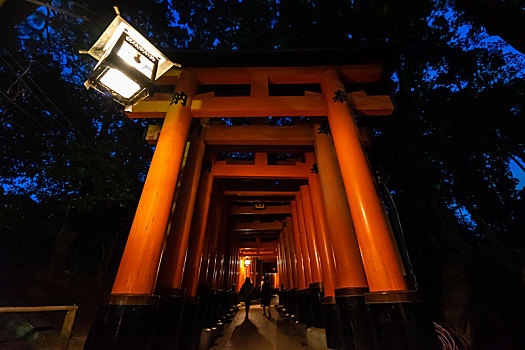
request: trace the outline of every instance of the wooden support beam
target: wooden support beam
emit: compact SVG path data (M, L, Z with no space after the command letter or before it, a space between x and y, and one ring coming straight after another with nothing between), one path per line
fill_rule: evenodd
M369 96L363 91L347 93L351 106L357 112L366 116L390 116L394 112L395 108L389 95L383 95Z
M282 116L323 116L327 114L327 107L325 99L322 94L314 93L309 93L308 95L302 96L280 96L230 97L217 97L196 95L192 103L191 111L194 118L222 117L259 117ZM129 106L126 110L127 116L132 119L137 118L163 118L170 106L170 100L150 100L146 99L133 106Z
M194 118L217 117L258 117L281 116L325 116L327 112L326 102L322 94L309 92L304 96L263 96L257 95L249 97L215 97L210 93L196 95L191 109ZM394 112L395 108L389 95L368 96L363 90L347 94L350 103L355 111L366 116L389 116ZM153 98L147 99L127 108L126 112L129 118L163 118L170 105L170 94L156 94ZM293 132L291 141L296 143L284 143L291 145L312 145L311 138L307 132L299 127L272 127L268 126L253 140L263 142L262 145L273 145L282 143L274 143L277 137L272 137L268 134L269 130L281 128L280 133ZM229 135L220 136L212 131L209 139L212 143L215 137L219 137L219 141L227 141L230 135L235 137L238 132L252 129L256 126L236 126L237 130L231 131ZM220 143L236 145L241 143ZM246 141L244 136L239 139Z
M267 206L263 209L256 209L252 206L247 206L231 205L229 214L232 215L282 215L291 214L291 209L289 205L273 206Z
M235 222L233 226L233 231L240 231L244 232L255 231L265 231L276 230L278 231L282 229L282 222L278 220L274 220L276 221L268 222L255 221L251 222Z
M314 137L312 129L310 125L283 126L257 125L229 126L222 125L211 125L204 128L204 139L207 145L237 145L241 146L248 145L279 145L308 146L313 145Z
M150 124L148 126L145 139L148 144L152 145L156 145L157 142L160 135L161 130L162 126L157 124Z

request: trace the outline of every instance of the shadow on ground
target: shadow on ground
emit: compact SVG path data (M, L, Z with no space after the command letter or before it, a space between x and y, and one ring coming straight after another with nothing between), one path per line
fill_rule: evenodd
M234 330L230 338L230 343L236 347L247 349L258 350L272 350L273 348L271 342L261 334L255 324L254 324L247 318L243 323L237 326Z

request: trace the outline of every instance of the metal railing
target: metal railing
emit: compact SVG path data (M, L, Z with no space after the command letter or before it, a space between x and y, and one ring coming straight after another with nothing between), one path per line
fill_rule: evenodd
M66 350L68 346L76 314L78 307L77 305L72 305L70 306L45 306L23 307L0 307L0 314L7 313L25 313L44 312L63 311L67 311L64 320L62 327L60 336L59 349Z

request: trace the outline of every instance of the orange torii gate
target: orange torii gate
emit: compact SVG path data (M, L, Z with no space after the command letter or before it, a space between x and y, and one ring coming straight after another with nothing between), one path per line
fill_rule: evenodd
M150 333L155 332L155 348L161 348L171 336L143 322L161 317L156 311L160 300L156 293L176 296L187 295L189 307L176 306L181 316L169 324L180 332L189 324L197 328L201 324L180 321L194 311L200 278L219 288L237 279L243 268L238 241L226 246L225 196L286 196L291 198L285 223L265 225L281 232L277 249L279 277L288 289L304 290L311 285L325 284L327 310L332 310L336 302L344 309L349 307L346 301L362 298L369 292L371 303L400 303L412 300L403 265L384 208L376 190L353 113L358 112L363 115L390 115L394 109L389 96L367 96L364 92L346 93L344 83L371 83L380 79L383 69L377 64L362 65L301 67L190 68L169 71L155 82L160 86L174 85L173 94L159 93L125 109L129 118L165 118L159 134L148 136L150 143L156 143L156 148L108 304L99 311L86 346L94 349L102 343L129 344L117 335L123 332L122 323L108 321L108 316L120 312L118 319L133 329L141 329L131 338L148 348ZM315 151L305 152L305 161L287 165L270 165L265 151L256 151L253 164L233 164L216 160L216 152L205 153L206 147L274 146L313 147ZM190 133L192 118L234 117L275 117L279 116L326 117L332 135L319 133L320 123L280 127L262 126L204 126L200 135ZM213 180L223 178L278 179L304 180L298 191L219 191ZM320 84L321 92L305 92L304 96L269 96L270 84ZM200 85L232 85L250 84L250 96L217 96L212 92L197 94ZM368 323L341 312L344 328L353 327L359 334L350 333L345 348L349 348L370 330L355 328L355 322ZM188 139L191 145L184 162L181 186L177 193L177 183ZM143 310L141 316L130 316L131 309Z

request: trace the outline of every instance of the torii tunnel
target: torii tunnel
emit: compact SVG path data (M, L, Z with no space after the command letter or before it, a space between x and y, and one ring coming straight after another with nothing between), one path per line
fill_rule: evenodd
M150 128L147 139L156 147L109 301L99 308L86 343L85 349L202 349L205 335L222 329L237 310L239 288L248 276L257 287L263 275L271 281L279 297L278 309L284 321L323 331L329 349L434 349L432 324L426 318L406 270L367 160L364 144L368 141L356 124L354 112L365 118L391 115L394 109L389 96L368 96L364 91L347 93L344 86L361 86L378 81L382 74L381 64L301 67L208 67L171 70L155 82L157 93L126 110L128 118L164 118L162 128ZM275 117L287 117L294 125L271 125ZM236 125L234 118L250 118L250 125Z

